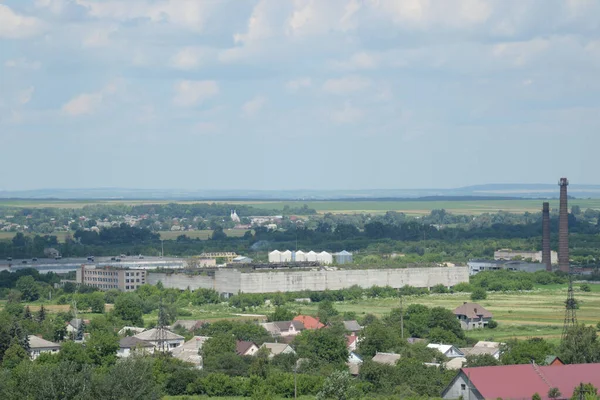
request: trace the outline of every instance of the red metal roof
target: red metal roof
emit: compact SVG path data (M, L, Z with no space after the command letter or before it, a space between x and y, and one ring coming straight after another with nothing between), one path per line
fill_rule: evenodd
M557 387L562 394L561 398L570 398L575 387L582 383L591 383L596 387L600 387L600 364L580 364L556 366L540 366L529 364L515 365L471 368L464 368L460 371L467 376L471 384L485 399L492 399L501 398L505 400L512 399L531 399L533 394L537 393L546 400L549 389Z
M311 330L320 329L324 327L324 324L321 323L318 318L315 318L311 316L301 315L297 316L292 320L302 322L304 325L305 329Z

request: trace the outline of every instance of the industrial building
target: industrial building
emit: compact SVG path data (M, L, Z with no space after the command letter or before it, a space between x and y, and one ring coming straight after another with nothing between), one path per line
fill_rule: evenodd
M534 272L546 270L546 266L541 263L533 263L521 261L493 260L485 260L470 260L467 264L469 272L471 276L484 271L505 270L527 272Z
M268 255L268 259L269 263L303 262L316 262L322 264L333 264L333 254L324 251L317 253L312 250L306 253L300 250L298 251L293 251L287 250L283 251L273 250Z
M245 272L241 270L225 268L219 269L208 275L191 275L183 273L165 273L153 272L148 274L148 283L153 285L159 282L166 288L189 289L194 290L199 288L212 289L222 294L229 295L240 293L263 293L286 292L337 290L348 288L354 285L364 288L369 288L373 286L400 288L406 285L423 288L429 288L441 284L447 287L451 287L457 284L469 281L469 267L425 267L418 268L363 269L359 270L327 270L319 269L303 270L299 269L291 270L269 270Z
M504 260L508 261L518 259L525 260L529 260L533 262L538 262L542 263L546 265L543 261L543 251L514 251L510 249L500 249L494 252L494 260ZM558 255L556 251L551 251L550 256L551 264L558 264Z
M147 283L147 270L138 270L118 269L107 267L101 268L91 265L82 265L76 272L76 281L77 283L95 287L101 290L117 289L123 291L134 291L140 286Z

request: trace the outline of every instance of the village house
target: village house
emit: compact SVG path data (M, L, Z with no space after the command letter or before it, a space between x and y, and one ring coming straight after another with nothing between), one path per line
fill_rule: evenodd
M535 364L529 364L467 368L462 368L442 393L442 399L475 399L479 400L500 398L505 400L516 399L531 399L536 392L543 399L548 399L548 393L551 388L557 388L561 394L560 399L570 399L574 390L582 383L590 383L596 387L600 387L600 364L580 364L549 366L539 366Z
M60 345L56 343L48 341L40 337L32 335L29 335L28 338L30 350L30 358L33 360L37 359L41 354L45 353L49 353L53 354L59 352L60 348Z
M472 356L489 355L493 356L497 361L500 357L500 348L502 344L498 342L482 341L478 341L473 347L469 348L460 348L459 350L466 356Z
M193 338L183 344L183 345L173 349L171 352L173 357L185 362L191 363L198 369L202 369L203 365L203 359L200 353L201 348L202 350L203 344L211 337L201 336L194 336Z
M117 351L117 356L123 358L128 357L134 353L139 354L152 354L154 351L154 345L144 340L142 340L132 336L128 336L123 338L119 342L119 348Z
M377 352L375 356L372 359L373 362L386 365L395 366L397 362L401 357L401 355L399 354L393 353Z
M298 315L292 320L294 321L298 321L302 323L305 329L310 330L315 330L323 328L325 325L319 321L319 319L311 316L303 315Z
M358 345L359 339L359 337L354 334L350 334L352 335L345 335L347 347L349 352L357 351L356 350Z
M236 353L241 356L251 356L255 355L256 352L258 352L259 348L254 342L248 341L242 341L238 340L236 343Z
M184 342L184 337L171 332L166 329L162 328L154 328L135 335L132 337L146 341L150 343L157 348L160 347L161 341L164 342L165 349L169 350L181 346Z
M261 323L260 325L264 328L274 337L282 337L295 336L302 332L305 328L303 323L299 321L277 321L275 322Z
M121 336L131 336L140 333L144 332L147 328L140 327L126 326L124 327L118 331L118 335Z
M482 328L486 327L493 316L490 312L480 305L476 303L465 302L453 311L460 323L463 330L468 330Z
M343 321L343 323L345 330L349 332L354 334L358 334L362 329L362 328L359 323L355 320L351 320L349 321Z
M296 354L296 353L292 347L288 344L282 343L265 343L260 347L262 348L266 348L270 351L269 358L272 358L277 355L284 354Z
M439 344L429 343L431 344L427 344L427 348L429 348L437 350L441 353L448 358L464 357L465 355L456 347L452 345Z
M171 325L173 329L179 326L183 328L188 331L192 332L196 330L201 328L205 323L206 325L206 321L200 320L177 320Z

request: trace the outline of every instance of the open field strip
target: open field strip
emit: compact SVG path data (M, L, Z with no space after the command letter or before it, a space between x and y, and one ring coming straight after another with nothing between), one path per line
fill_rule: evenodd
M164 240L174 240L181 235L185 235L192 239L197 239L205 240L210 238L212 234L213 230L202 230L200 231L159 231L160 238ZM229 229L224 231L228 237L241 237L245 234L246 230L240 229ZM48 234L51 235L56 236L59 242L64 243L67 236L73 236L74 232L65 232L61 231L59 232L55 232ZM0 240L12 239L15 236L16 232L0 232ZM35 236L35 233L27 233L26 235L31 237Z
M286 205L292 208L306 205L320 213L365 213L376 214L391 211L402 212L412 215L424 215L435 209L445 209L451 213L477 215L488 212L493 213L501 210L515 213L540 212L542 200L517 199L517 200L438 200L424 201L413 200L401 201L396 200L384 201L373 200L357 201L270 201L266 200L242 201L215 201L209 200L187 201L147 200L73 200L68 201L36 200L0 200L0 206L41 208L45 207L77 209L89 205L115 205L119 204L128 205L165 204L171 203L186 204L211 203L220 203L249 205L259 209L272 210L282 210ZM600 199L575 199L570 201L570 205L578 205L584 210L588 208L600 209ZM550 200L550 207L555 210L558 206L558 200Z

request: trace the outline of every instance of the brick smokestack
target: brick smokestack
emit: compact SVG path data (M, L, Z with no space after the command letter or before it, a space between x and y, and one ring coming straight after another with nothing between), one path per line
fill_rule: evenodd
M542 262L546 267L546 271L552 271L551 257L550 234L551 236L550 217L550 210L548 201L543 203L542 218Z
M569 272L569 262L568 219L568 211L567 188L569 183L567 178L561 178L559 182L560 190L559 222L559 243L558 247L559 269L565 272Z

